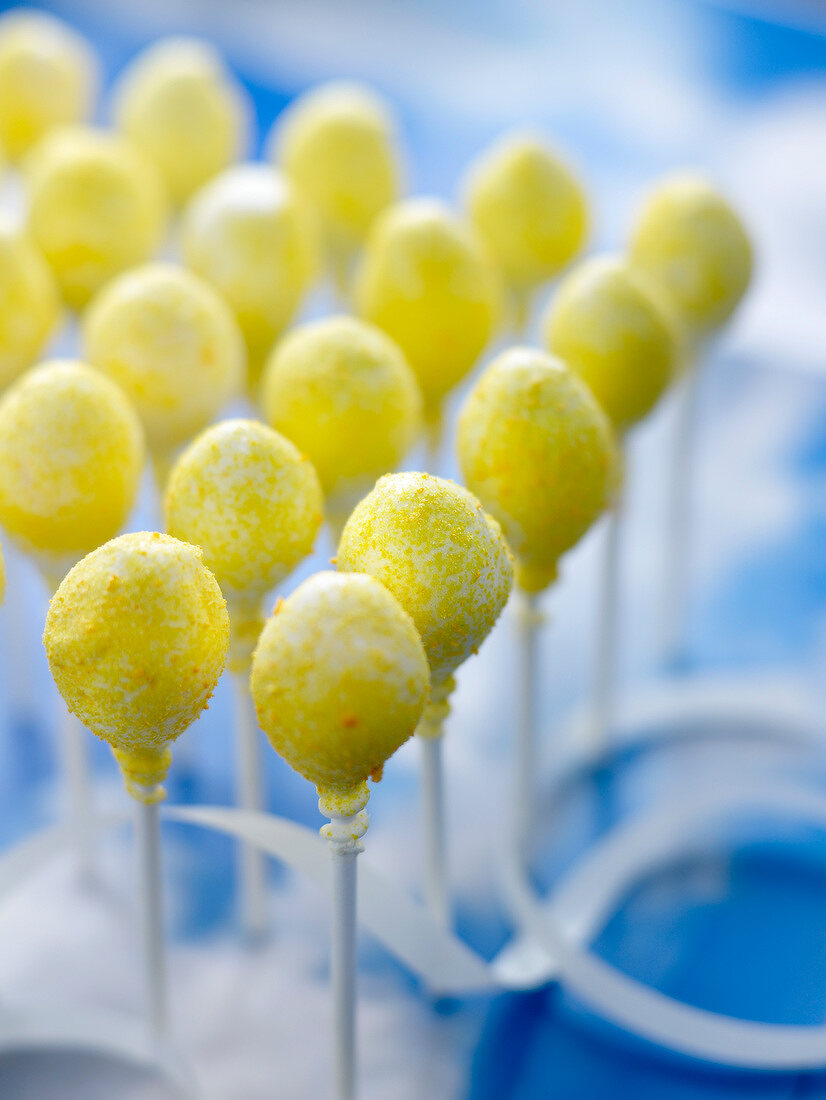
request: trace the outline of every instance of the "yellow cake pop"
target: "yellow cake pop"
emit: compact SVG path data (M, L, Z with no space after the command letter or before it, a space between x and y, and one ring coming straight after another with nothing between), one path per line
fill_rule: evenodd
M199 187L239 158L248 143L250 124L250 108L246 95L227 70L221 58L208 42L192 38L166 38L155 43L138 56L125 71L116 90L115 118L119 129L158 169L173 201L182 203Z
M316 223L305 201L278 171L260 164L247 164L229 169L197 192L185 210L182 228L182 247L186 265L217 288L235 313L248 347L251 382L255 382L269 349L296 312L318 269L318 240Z
M284 436L253 420L229 420L207 429L184 451L171 472L165 496L165 513L170 533L202 547L206 564L214 573L228 601L233 631L232 671L246 667L262 624L260 607L263 596L280 582L310 553L323 516L323 499L317 475L310 462Z
M42 255L28 237L4 221L0 221L0 388L4 388L26 369L34 363L56 328L60 315L60 294L52 272Z
M89 116L98 81L97 62L88 43L60 20L43 12L20 10L6 13L0 20L0 143L9 157L16 160L52 129L81 122Z
M527 134L511 134L498 141L471 166L464 187L469 216L479 235L498 264L521 309L529 295L540 285L554 276L577 255L583 246L588 228L587 204L582 188L568 165L540 139Z
M26 161L29 205L28 220L30 232L51 265L68 305L80 309L103 284L125 269L148 259L161 243L166 223L166 202L161 181L154 166L121 137L102 131L81 127L62 129L44 138Z
M133 797L154 802L163 797L162 783L171 761L170 745L204 710L222 672L227 653L229 628L225 603L215 578L203 564L200 549L161 534L143 532L118 536L85 557L65 576L50 603L43 638L52 675L68 707L86 727L111 746Z
M582 377L619 432L623 433L650 412L671 381L676 371L679 339L676 322L646 278L622 257L606 256L585 261L563 280L543 319L543 333L546 346Z
M356 507L345 525L337 555L337 568L344 572L364 572L376 577L393 593L414 621L424 644L434 684L443 684L463 661L478 649L494 625L509 596L513 577L511 559L498 523L484 512L480 503L470 492L450 481L420 473L399 473L382 477L371 492Z
M367 801L366 779L379 779L385 761L414 733L427 697L428 667L423 648L412 619L382 584L371 577L322 572L312 576L276 607L274 616L266 622L253 658L251 688L260 725L277 752L299 773L316 785L325 807L343 816L358 812Z
M262 403L267 421L295 443L313 462L329 501L335 509L337 498L352 505L352 494L362 495L380 476L400 463L420 428L422 401L416 379L398 346L378 328L354 318L339 315L302 326L287 334L271 353L262 381Z
M471 369L489 340L499 315L499 287L494 270L473 232L440 201L432 199L416 199L395 204L379 218L369 236L356 287L357 312L386 331L399 345L418 378L427 405L433 414L446 393Z
M132 509L145 460L140 423L125 395L117 386L81 362L52 360L30 371L13 384L0 401L0 522L11 537L36 556L51 580L67 561L72 562L116 534Z
M334 266L345 280L349 258L362 243L375 217L398 197L400 173L394 123L384 103L369 89L355 84L329 83L316 88L301 96L284 111L277 121L271 137L271 154L285 173L308 198L317 210Z
M585 384L558 358L533 349L517 347L504 352L487 367L464 403L458 423L458 453L465 481L502 525L517 562L517 581L526 592L539 592L555 579L559 558L576 543L611 502L619 483L618 452L608 419Z
M150 448L161 470L168 466L171 452L207 425L242 387L245 354L242 336L231 310L211 286L184 269L161 263L136 268L111 281L92 302L83 319L84 350L90 364L118 383L132 400L143 423Z
M745 292L751 279L753 260L752 248L745 228L734 210L701 176L677 175L665 179L650 193L637 219L631 236L630 260L666 291L691 335L699 338L723 324L732 314Z

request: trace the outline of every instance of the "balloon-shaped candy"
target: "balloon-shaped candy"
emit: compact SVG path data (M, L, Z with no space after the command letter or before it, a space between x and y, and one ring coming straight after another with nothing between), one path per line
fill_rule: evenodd
M63 22L46 13L29 10L12 10L0 18L0 147L15 161L52 129L84 121L90 113L98 82L98 65L89 44Z
M41 253L24 233L4 222L0 222L0 388L4 388L36 361L55 329L60 317L60 293L52 271Z
M487 367L463 404L458 427L458 454L466 483L501 524L517 561L517 582L527 592L539 592L555 579L559 558L576 543L612 501L619 482L618 451L608 419L585 384L561 360L537 350L518 347L504 352Z
M124 72L117 85L115 112L118 129L158 168L173 202L182 203L198 188L239 158L248 142L250 107L245 93L227 70L220 56L208 42L197 39L172 37L160 40L142 52Z
M160 247L166 224L166 198L156 168L125 140L113 134L90 128L66 128L50 134L33 150L26 163L29 206L27 227L52 267L67 304L80 310L104 283L127 268L147 260Z
M266 623L253 658L251 687L261 727L280 756L317 787L323 803L343 816L354 813L366 803L366 779L380 779L384 762L414 733L427 698L428 668L423 646L412 620L388 590L373 577L322 572L311 577L276 607L274 615Z
M165 535L144 532L116 537L84 558L64 578L51 601L43 637L52 675L69 709L90 730L112 747L132 796L153 801L163 797L161 785L171 761L170 745L198 716L206 706L224 667L227 652L229 627L225 603L216 580L203 563L200 549Z
M583 379L619 432L624 432L650 412L672 380L677 369L679 336L676 322L649 280L622 257L607 256L584 261L563 280L543 319L543 332L546 345Z

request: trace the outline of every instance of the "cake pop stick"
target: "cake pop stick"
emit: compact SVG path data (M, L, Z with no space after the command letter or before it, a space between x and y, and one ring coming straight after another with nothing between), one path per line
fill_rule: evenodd
M126 141L113 134L89 127L64 128L47 136L31 153L25 164L28 201L28 229L53 269L66 303L74 309L82 309L101 286L117 274L148 259L161 244L166 224L166 199L157 169Z
M0 400L0 521L11 539L33 557L52 594L69 568L81 557L114 535L125 522L137 494L145 455L140 424L125 395L114 384L84 364L71 361L51 361L28 372L14 383ZM89 795L90 785L85 749L75 722L70 718L62 727L64 781L77 834L82 867L90 865Z
M408 612L421 636L430 669L430 699L418 731L425 760L425 842L427 899L435 916L448 923L443 799L440 789L441 762L432 758L441 754L441 738L454 682L452 673L484 642L509 597L513 576L511 557L497 522L485 514L477 498L452 482L419 473L385 475L356 507L344 527L336 559L339 571L368 573L382 582Z
M117 128L158 168L173 202L181 204L198 188L240 158L249 143L251 124L251 105L245 91L232 77L219 54L208 42L196 38L170 37L159 40L143 51L123 72L116 87L114 112Z
M162 491L176 451L210 422L243 387L245 350L240 330L229 307L210 285L186 270L158 262L131 270L110 282L93 301L83 318L83 343L89 363L119 384L132 400L144 427L159 486Z
M356 312L388 333L400 346L419 381L425 402L425 416L431 435L431 456L438 447L442 403L446 394L470 371L488 342L500 315L500 290L497 275L475 233L437 199L416 199L395 204L378 218L368 238L355 288Z
M297 98L278 118L269 138L270 156L314 206L321 225L331 272L340 297L346 302L349 291L354 259L376 217L399 196L400 185L399 151L394 122L387 107L371 89L355 84L335 82L317 87Z
M585 261L563 280L542 321L545 345L585 381L614 426L622 447L628 431L651 411L671 381L677 369L679 338L675 322L647 278L621 257L607 256ZM603 751L614 716L623 505L619 493L607 517L597 629L597 643L591 733L594 749Z
M84 39L60 20L43 12L21 10L7 12L0 20L0 146L11 159L17 160L52 129L84 121L91 111L98 82L98 65L91 48Z
M201 550L165 535L143 532L116 537L84 558L63 579L50 603L43 639L53 677L69 709L94 733L110 745L135 804L137 874L140 902L147 1022L152 1037L160 1043L168 1038L168 1013L163 938L159 819L158 804L166 797L162 784L171 763L170 744L201 714L213 692L228 653L229 623L226 606L215 578L203 564Z
M265 358L298 309L317 272L319 261L318 227L307 201L279 171L261 164L245 164L228 169L196 192L184 210L181 233L182 250L185 264L219 291L235 314L247 344L250 388L254 396Z
M277 606L275 615L266 622L253 658L251 686L260 724L276 751L319 790L319 809L330 821L321 831L328 840L334 864L331 967L335 1039L335 1097L339 1100L355 1098L356 856L363 848L361 840L367 829L368 777L379 781L385 761L412 734L422 713L427 693L428 667L423 647L413 621L385 587L369 576L343 576L328 572L314 575Z
M262 810L262 769L259 732L251 711L248 685L251 656L263 624L261 607L264 596L287 577L299 562L310 553L323 516L323 498L317 475L311 464L284 436L252 420L228 420L204 431L180 456L170 475L164 502L168 529L174 535L200 546L228 601L231 635L229 667L234 679L237 714L239 804L246 810ZM263 859L260 853L247 844L241 850L241 894L243 926L250 937L259 940L268 930Z
M631 235L630 258L666 295L686 331L691 362L683 384L671 461L668 519L666 529L666 567L663 606L663 650L667 660L676 661L680 656L690 561L692 488L700 363L704 349L731 317L746 291L752 276L753 254L747 232L735 210L700 176L678 175L662 180L648 197L637 218Z
M541 285L553 278L581 251L588 231L588 213L586 199L580 184L567 164L539 137L529 134L508 134L492 146L471 166L464 183L465 201L471 221L504 275L511 298L514 328L518 338L523 338L534 295Z
M487 367L463 404L458 425L458 452L462 471L469 486L500 520L516 560L516 579L520 596L520 644L523 668L516 751L513 818L515 851L523 856L533 825L537 763L535 716L537 597L556 578L560 557L574 546L613 499L619 479L617 451L609 421L584 383L558 358L527 348L512 348Z
M262 381L262 404L267 421L309 457L319 475L326 498L327 516L337 544L344 522L356 502L371 489L377 478L400 463L420 430L422 401L417 381L398 346L380 330L363 321L339 315L296 328L277 345L268 361Z

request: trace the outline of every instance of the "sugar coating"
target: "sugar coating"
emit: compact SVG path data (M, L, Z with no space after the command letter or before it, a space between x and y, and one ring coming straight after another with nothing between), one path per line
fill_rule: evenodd
M185 210L182 225L182 247L185 264L219 291L232 308L246 340L251 372L256 375L274 342L293 317L319 268L319 242L316 222L306 202L280 172L265 165L247 164L228 169L197 192Z
M115 115L117 127L158 169L174 202L183 202L198 188L239 158L248 144L251 108L244 90L231 76L218 53L208 42L194 38L171 37L160 40L142 52L126 69L116 88Z
M166 535L142 532L116 537L81 560L62 581L50 603L43 638L52 675L68 707L87 728L110 745L123 770L131 793L138 797L158 798L158 792L150 790L163 780L170 762L169 746L204 710L222 672L227 652L229 625L225 602L215 578L203 564L200 550Z
M611 502L620 478L618 454L610 423L588 388L559 358L528 348L516 347L498 356L486 369L464 402L458 422L458 454L465 481L501 524L517 561L517 581L525 591L540 591L555 579L559 558L576 543Z
M401 473L384 476L356 507L345 525L337 554L338 571L368 573L382 582L412 617L424 645L434 683L441 683L483 643L506 603L514 580L511 557L498 523L484 512L481 504L470 492L450 481L419 473Z
M650 413L676 373L680 340L676 320L649 280L621 256L604 256L584 261L565 277L543 318L542 327L545 346L582 377L617 429L623 432Z
M471 166L465 182L466 205L472 222L502 270L506 281L516 289L530 289L554 276L582 249L588 230L588 213L586 199L580 184L565 161L542 140L527 134L511 134L498 141Z
M47 13L21 10L8 12L0 20L0 144L9 158L16 160L52 129L81 122L90 114L98 82L98 66L90 45L66 24Z
M117 135L90 128L77 127L62 129L48 136L32 152L26 163L26 179L29 203L28 224L30 232L51 265L68 305L80 310L103 284L125 269L148 260L161 243L166 223L166 198L156 169L142 154Z
M188 446L172 469L165 496L165 513L170 534L202 547L206 564L214 573L228 599L253 594L259 598L282 581L311 550L323 517L323 498L317 474L308 459L284 436L255 420L226 420L206 430Z
M176 447L204 428L221 410L227 401L241 391L245 368L245 350L240 330L230 308L211 286L187 270L159 262L134 269L111 281L92 302L83 319L84 350L90 364L119 384L130 397L141 418L150 448L163 451Z
M470 370L486 345L499 318L501 309L500 288L493 268L472 229L436 199L416 199L398 203L381 214L370 233L354 291L359 314L380 327L398 343L419 380L426 404L435 408L447 392Z
M336 82L322 85L297 98L279 117L271 135L271 154L286 174L314 205L329 239L341 248L354 248L362 242L376 216L399 196L400 176L394 123L386 106L371 90L356 84Z
M259 723L275 750L297 771L316 785L324 802L344 814L364 803L364 784L368 777L379 780L385 761L414 733L426 702L429 673L423 646L412 620L386 588L372 577L321 572L312 576L276 606L274 615L266 622L254 655L250 683Z
M144 448L140 422L124 393L108 379L81 362L56 360L34 368L14 383L0 400L0 521L8 534L29 551L62 556L81 556L114 536L126 520L136 497L144 462Z
M746 230L734 209L702 176L676 175L665 179L650 193L640 212L633 229L630 246L630 259L667 292L690 332L699 336L720 326L731 316L749 286L753 267L753 252Z
M34 363L53 333L60 318L60 294L52 271L43 256L26 235L4 221L0 221L0 388L4 388L26 369Z
M290 439L312 460L327 495L338 493L357 483L369 489L377 477L396 466L406 454L421 426L422 400L417 381L401 350L385 333L369 323L348 316L336 316L298 327L285 336L269 358L262 381L262 403L267 422Z

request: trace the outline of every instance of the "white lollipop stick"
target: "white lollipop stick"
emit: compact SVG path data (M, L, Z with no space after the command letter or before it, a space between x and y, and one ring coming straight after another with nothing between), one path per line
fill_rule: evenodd
M356 1092L356 949L357 873L356 856L364 849L361 840L369 825L368 815L363 809L350 816L339 815L321 799L318 808L331 821L321 829L321 835L328 840L333 861L331 945L331 982L333 1003L334 1053L334 1097L338 1100L355 1100Z
M617 502L607 516L603 552L600 600L597 624L597 647L594 690L593 721L591 728L591 748L595 756L603 755L608 746L610 733L615 717L619 607L621 590L620 575L623 518L621 501Z
M662 602L661 643L662 659L672 665L680 659L684 643L684 628L691 559L693 518L692 497L699 401L700 363L697 358L689 365L678 396L677 417L673 435L669 477L665 536L665 566Z
M260 735L247 680L243 675L233 675L236 714L238 806L248 812L260 812L263 808L263 764ZM268 929L266 867L262 853L245 841L240 848L240 889L242 926L247 937L253 942L259 942L266 936Z
M160 820L158 802L135 801L135 832L144 978L147 1023L151 1038L158 1043L165 1041L168 1034L168 1005L163 923L162 884L160 845Z
M448 698L456 683L451 676L439 684L431 684L430 699L416 733L422 746L422 801L425 899L432 916L445 928L449 927L451 918L447 881L446 823L443 774L442 745L443 726L450 709Z
M516 742L514 760L513 812L512 810L514 850L521 858L526 854L534 819L536 788L537 754L536 690L538 663L538 628L543 619L537 608L537 595L517 588L516 599L518 642L518 686Z
M92 813L92 795L86 732L80 721L64 707L59 725L60 750L65 789L68 796L68 815L76 840L78 864L82 879L91 880L94 873L94 829Z

